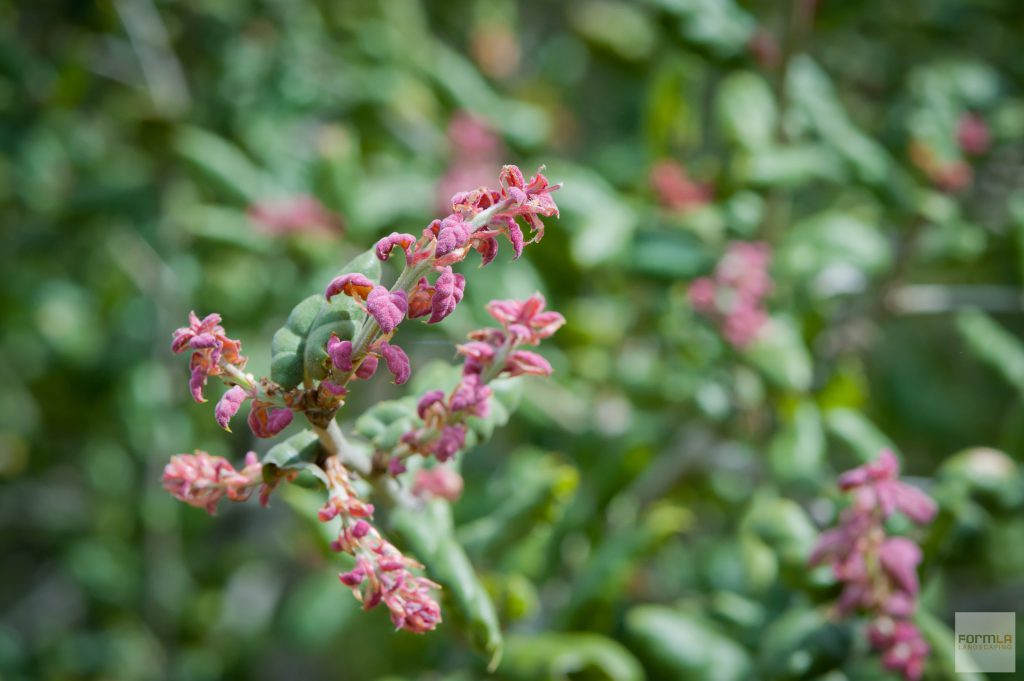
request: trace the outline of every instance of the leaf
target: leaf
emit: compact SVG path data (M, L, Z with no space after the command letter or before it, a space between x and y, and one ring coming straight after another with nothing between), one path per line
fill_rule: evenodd
M494 497L501 500L494 510L472 522L458 528L458 539L468 552L477 556L488 556L492 560L501 559L499 548L510 546L549 519L573 494L579 483L579 472L572 466L562 463L550 455L519 453L512 458L509 473L501 478Z
M806 609L792 609L784 613L763 630L759 646L758 665L761 678L778 679L813 678L841 664L850 646L850 636L848 628L829 620L816 610Z
M238 200L245 203L253 203L272 193L273 181L259 168L236 146L218 135L196 127L184 127L178 133L174 141L175 151L187 161L209 181Z
M735 174L738 180L757 187L776 188L794 188L816 181L841 182L845 177L835 152L827 146L817 143L803 143L783 146L779 145L763 146L738 155L735 165Z
M825 419L828 431L848 445L862 462L875 461L882 449L888 449L897 452L896 446L878 427L859 411L845 408L839 408L826 411Z
M891 159L883 147L854 126L839 99L829 77L809 56L799 55L792 60L787 71L787 95L792 99L794 107L805 115L812 126L824 141L834 148L853 169L860 180L872 184L882 183L888 178Z
M689 42L707 49L716 57L727 58L742 54L746 49L756 27L754 18L732 0L647 0L651 3L678 17L680 34Z
M688 614L665 606L644 605L632 608L626 615L625 626L627 634L643 660L659 673L655 678L689 679L715 681L737 681L752 678L752 667L748 654L738 643L721 633L713 623L697 615Z
M803 392L809 390L812 380L812 362L810 354L793 321L786 317L777 316L770 318L752 345L741 351L746 360L762 371L767 378L782 389Z
M276 479L276 469L297 470L307 470L326 484L328 483L324 472L316 463L322 452L318 436L311 430L305 429L276 444L268 450L261 460L264 466L264 478L271 482Z
M638 223L636 212L629 204L619 198L619 194L597 173L578 167L560 169L560 176L566 184L558 193L557 200L562 210L564 226L570 230L570 250L575 261L584 267L591 267L620 258L629 251L629 244Z
M975 310L969 310L960 313L957 318L957 327L967 343L968 347L978 359L989 365L1002 375L1005 380L1019 391L1024 394L1024 344L1015 336L1006 330L985 313Z
M631 249L630 268L634 271L653 277L675 280L695 277L707 270L710 259L706 250L697 237L690 233L662 231L645 231L638 233Z
M747 149L765 148L773 144L778 115L773 94L766 80L761 76L752 72L735 72L727 77L720 86L717 103L717 116L726 138Z
M814 278L819 293L858 292L865 286L864 277L879 273L890 265L891 249L889 243L878 226L848 213L828 211L796 223L787 233L778 251L777 265L794 277L807 280ZM855 269L853 281L835 281L837 275L843 274L839 268ZM830 272L834 274L831 281L825 278ZM844 279L849 280L851 275L846 274Z
M689 510L667 504L652 507L639 522L605 536L584 567L574 580L571 599L561 613L561 621L566 624L575 624L592 619L595 611L615 600L629 578L637 569L641 560L662 546L668 539L684 530L693 520Z
M370 441L377 450L389 451L395 448L403 434L420 426L421 422L416 413L416 401L412 396L400 399L379 402L361 415L354 424L355 432Z
M622 59L633 61L649 58L656 36L655 29L648 14L641 9L629 3L606 0L597 0L570 6L569 18L572 27L587 39L609 50Z
M820 412L811 400L801 400L791 413L773 440L769 452L769 461L773 476L782 483L803 483L816 484L823 467L825 456L825 436Z
M741 532L754 535L774 551L785 565L802 569L806 567L806 561L817 538L818 533L813 523L800 505L791 500L762 494L756 497L741 522Z
M288 391L302 384L305 378L304 359L306 338L322 307L327 304L323 294L313 294L294 307L284 325L273 335L271 345L271 379Z
M507 641L505 659L500 669L500 676L511 681L526 681L576 679L590 679L596 681L641 681L645 678L643 669L630 652L612 639L594 633L541 633L510 636Z
M941 481L957 485L982 498L994 500L1001 508L1011 509L1019 505L1024 497L1024 488L1021 484L1022 477L1019 465L1004 452L992 448L976 447L959 452L945 461L939 469L938 475Z
M456 610L456 618L468 631L470 639L474 646L489 657L491 668L496 666L502 655L502 634L493 603L479 579L462 547L455 539L450 507L446 501L435 499L427 504L425 509L398 508L392 515L393 525L421 562L426 566L429 576L444 587L443 598L451 601Z
M322 294L312 294L294 307L284 326L273 335L271 346L271 378L287 390L293 389L308 379L323 379L326 375L325 361L327 357L324 347L332 333L343 339L351 339L365 315L348 296L336 296L329 304ZM340 273L360 272L373 281L378 281L381 275L380 264L371 250L361 254L345 265Z
M325 378L328 372L326 362L328 358L325 347L332 334L343 340L351 340L365 318L365 314L353 299L344 295L337 295L330 301L321 306L310 328L304 345L303 360L306 376L318 380ZM340 269L339 274L360 273L373 282L379 282L382 272L381 263L373 249L369 249L350 261Z

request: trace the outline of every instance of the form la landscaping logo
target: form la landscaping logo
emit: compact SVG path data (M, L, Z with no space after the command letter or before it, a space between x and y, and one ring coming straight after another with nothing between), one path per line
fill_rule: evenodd
M955 617L955 671L960 672L984 672L995 673L1006 672L1011 673L1015 672L1015 646L1016 636L1014 612L956 612Z

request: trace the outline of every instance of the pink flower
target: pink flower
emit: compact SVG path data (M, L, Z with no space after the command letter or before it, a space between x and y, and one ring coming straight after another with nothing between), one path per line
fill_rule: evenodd
M524 301L510 300L495 300L488 303L487 310L504 328L525 342L535 345L554 334L566 321L560 313L545 310L546 300L540 293L535 293Z
M886 518L896 510L899 510L916 523L922 524L932 521L938 508L928 495L918 489L899 480L899 463L895 456L889 449L882 451L877 461L871 462L843 474L839 479L839 487L844 490L855 490L858 503L868 508L877 506Z
M489 410L488 401L492 393L491 389L483 382L478 374L466 374L462 379L452 394L449 400L449 408L453 413L462 411L485 418Z
M249 398L249 394L240 386L234 386L225 393L215 407L215 418L218 424L224 429L230 432L229 421L238 411L245 400Z
M452 458L458 451L464 447L467 433L466 427L461 425L449 425L442 428L440 436L433 445L432 451L439 461L445 462Z
M774 286L768 271L771 260L771 251L767 245L759 242L736 242L729 243L725 253L716 266L713 276L698 278L691 283L687 294L694 309L716 321L727 341L735 347L742 348L751 344L757 337L769 318L763 302Z
M893 453L884 449L878 459L843 474L839 480L840 488L854 494L854 503L841 514L839 526L822 534L809 560L811 565L831 563L835 577L843 583L843 589L836 606L838 613L846 615L862 609L875 617L867 633L874 649L882 651L882 664L888 669L901 672L908 681L920 678L928 648L910 619L916 609L916 599L919 589L917 570L922 558L921 548L907 537L886 537L885 520L894 509L912 509L907 515L919 522L926 522L934 516L934 503L924 493L898 481L899 465Z
M903 537L894 537L885 540L882 544L879 551L879 561L882 567L897 586L904 592L912 596L917 594L918 588L917 567L922 557L921 549L913 542Z
M557 217L560 213L550 193L562 185L550 185L547 179L540 171L527 183L519 167L512 165L505 165L499 176L501 198L512 200L514 207L509 213L514 216L520 216L530 225L534 232L531 242L538 242L543 238L544 226L539 217Z
M326 345L326 351L336 369L343 372L347 372L351 371L353 367L352 360L353 344L348 340L341 341L336 335L332 334Z
M916 681L922 676L924 664L930 649L920 632L912 622L905 620L897 620L883 616L873 621L868 629L868 638L873 648L883 652L883 666L888 670L901 672L906 681Z
M395 379L395 383L401 385L409 380L411 373L411 368L409 359L405 352L398 346L384 342L379 345L378 350L386 362L388 369L393 375Z
M382 286L375 286L366 299L367 309L377 322L385 335L392 333L405 316L408 309L407 297L405 291L401 290L393 292Z
M690 285L688 291L688 297L692 306L698 311L707 313L715 310L715 283L710 277L702 277L693 281Z
M374 375L378 366L378 358L374 355L366 355L355 372L356 377L363 380L367 380Z
M552 368L545 358L536 353L522 350L517 350L510 354L505 370L512 376L525 375L548 376L552 375Z
M416 244L416 239L412 234L392 232L390 235L379 240L375 247L377 256L380 260L384 261L388 260L394 248L399 247L404 251L407 265L412 264L412 247Z
M331 281L325 291L325 296L328 301L340 293L358 299L366 299L376 285L369 279L363 275L358 273L349 273L338 276Z
M164 469L162 480L164 488L176 498L192 506L206 509L212 516L219 500L225 496L234 501L244 501L262 481L262 467L251 451L246 458L246 467L240 472L235 470L227 460L222 457L212 456L202 450L197 450L192 454L174 455Z
M417 633L433 630L441 620L440 608L429 592L439 587L428 579L416 576L410 569L423 567L405 556L381 535L369 520L372 516L373 508L359 499L344 467L336 457L329 457L325 464L330 496L319 514L322 521L327 522L340 515L343 520L341 530L331 546L336 550L345 552L357 558L355 566L351 571L339 575L340 581L350 588L365 610L370 610L382 603L386 604L395 627Z
M466 279L460 274L454 274L450 267L446 267L434 283L434 291L431 303L431 316L428 322L432 324L440 322L454 311L458 303L462 301Z
M412 489L414 495L424 498L442 498L452 502L457 501L461 495L464 485L462 477L449 466L437 465L428 469L420 469L416 473Z
M472 232L472 226L463 221L461 217L453 214L440 221L435 221L437 233L436 239L435 256L439 258L448 254L465 245Z
M248 419L248 423L253 434L261 438L268 438L276 436L290 424L293 418L292 410L285 408L275 408L273 404L257 400L253 400Z
M986 153L990 146L990 133L984 118L977 113L967 113L960 118L957 128L957 140L960 147L966 154L979 155Z
M421 419L426 419L427 412L433 405L442 403L445 398L445 393L441 390L433 390L424 394L419 401L417 407L417 413Z
M431 286L425 277L421 277L417 283L409 297L408 304L408 318L413 319L425 316L432 312L435 289Z
M713 199L713 186L694 182L689 177L684 167L674 160L663 160L653 167L650 174L650 183L659 202L671 211L683 213L702 207Z
M277 235L297 233L301 232L325 235L339 230L340 224L337 218L331 213L314 197L306 195L300 195L281 199L255 202L248 207L247 212L249 218L266 233Z
M473 341L457 346L457 351L461 354L466 357L464 369L464 373L472 373L479 374L492 364L496 351L493 345L482 341Z
M215 313L211 314L200 320L193 312L189 312L189 326L180 328L174 331L171 350L178 355L188 349L194 350L190 360L190 391L195 401L206 402L203 391L209 376L215 376L224 374L223 365L230 365L242 370L247 362L247 358L241 354L241 342L226 337L224 329L220 326L221 316Z

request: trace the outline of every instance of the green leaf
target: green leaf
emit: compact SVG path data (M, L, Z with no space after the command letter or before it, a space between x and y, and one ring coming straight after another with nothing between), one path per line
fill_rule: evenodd
M1000 373L1006 381L1024 394L1024 344L1015 336L1006 330L985 313L975 310L969 310L959 314L956 321L958 328L974 355Z
M625 625L628 637L633 643L641 658L659 673L655 678L692 679L696 681L736 681L752 678L752 666L748 655L742 646L720 632L712 622L697 615L685 613L665 606L644 605L632 608L626 615Z
M606 536L574 580L571 599L561 613L561 621L566 624L575 624L592 619L596 611L600 611L616 599L631 575L636 571L641 560L662 546L669 538L678 534L692 522L692 516L688 510L665 503L652 507L640 521Z
M629 244L638 223L636 211L628 204L619 198L619 194L598 174L580 167L560 169L560 176L566 184L558 193L558 203L562 210L563 218L560 224L570 230L570 250L575 261L585 267L591 267L623 257L629 250Z
M959 452L945 461L940 468L938 474L943 483L959 485L982 498L994 500L1003 509L1016 508L1024 498L1024 488L1020 468L1017 463L1004 452L990 448L976 447Z
M741 531L753 534L774 550L783 562L791 566L804 567L818 535L815 526L801 506L794 501L784 498L761 495L754 500L741 523Z
M778 115L774 98L770 87L764 77L752 72L735 72L725 79L720 88L717 103L717 115L726 137L746 149L760 149L773 144Z
M647 0L652 4L678 17L679 31L683 38L689 42L705 48L715 56L721 58L735 57L745 52L748 44L756 28L756 22L753 17L732 0Z
M193 166L207 180L240 202L252 203L264 198L271 193L273 183L269 177L259 168L235 145L215 134L195 127L184 127L177 135L174 142L175 151Z
M828 75L811 58L801 54L793 59L787 72L787 95L792 99L794 107L803 113L822 139L835 149L853 169L860 180L872 184L883 183L888 176L891 160L884 147L854 126L839 99Z
M786 419L782 427L772 442L769 454L770 465L774 478L783 483L804 483L815 484L819 478L825 460L825 438L821 415L815 404L808 399L799 402L794 410Z
M489 657L491 667L496 666L502 655L502 635L494 606L461 545L455 539L449 503L442 500L433 500L423 509L398 508L392 515L392 523L420 561L426 566L429 576L444 587L443 597L456 608L456 621L466 628L473 646Z
M753 343L741 352L745 359L764 373L767 378L781 388L798 392L806 392L811 386L813 370L811 356L793 321L789 318L777 316L769 320Z
M574 679L587 679L595 681L642 681L645 677L641 666L629 651L613 640L598 634L588 633L541 633L510 636L507 641L504 662L500 669L500 676L511 681L528 681Z
M775 144L761 147L738 155L735 165L735 174L740 181L757 187L774 188L794 188L816 181L840 182L845 178L837 155L830 147L817 143L803 143L783 146Z
M313 294L294 307L284 325L273 335L271 345L271 379L287 390L292 389L303 383L305 377L304 360L306 339L320 311L327 303L323 294Z
M501 500L494 510L474 521L460 527L457 535L461 544L472 554L497 559L501 557L500 548L512 545L551 517L573 494L579 483L579 475L575 468L561 462L553 456L519 451L512 459L508 474L499 479L499 485L493 497Z
M420 426L421 422L416 413L416 399L410 396L402 399L379 402L361 415L354 424L355 432L372 443L377 450L389 451L395 448L403 434Z
M273 335L271 346L271 378L287 390L293 389L308 379L323 379L326 375L326 352L324 347L333 333L343 340L351 339L364 318L364 314L350 297L338 295L329 304L322 294L313 294L302 301L293 309L284 326ZM362 273L372 281L379 281L381 274L380 264L371 249L359 255L343 267L339 273Z
M825 417L827 428L830 433L844 442L858 457L863 463L876 460L880 451L885 448L897 452L895 444L873 423L864 415L860 412L852 409L840 408L827 411Z
M847 628L830 620L817 610L805 609L793 609L784 613L763 631L759 646L758 665L761 678L778 679L812 678L841 664L849 648L850 636Z
M874 275L888 267L891 260L891 252L889 242L877 226L850 214L830 211L799 221L788 231L778 252L777 261L779 267L792 276L800 279L811 280L825 272L829 268L854 268L862 277ZM827 294L863 288L865 282L855 280L851 283L831 284L817 280L818 291Z
M268 450L261 460L264 466L264 476L269 482L276 478L277 469L306 470L310 472L326 484L328 484L324 473L316 463L322 451L317 435L311 430L305 429L276 444Z

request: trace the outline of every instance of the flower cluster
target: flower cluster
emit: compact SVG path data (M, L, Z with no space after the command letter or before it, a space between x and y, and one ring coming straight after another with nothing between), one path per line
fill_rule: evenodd
M387 500L415 506L430 498L456 499L462 491L462 478L446 465L419 469L408 487L383 478L384 469L350 449L334 420L354 381L370 379L383 363L398 385L409 381L412 369L408 355L393 339L401 323L418 317L433 325L450 316L463 298L467 279L452 269L472 251L480 252L484 266L497 256L499 236L508 240L517 259L527 244L542 240L544 229L542 218L559 215L550 193L556 189L540 171L528 181L516 166L503 167L497 189L480 188L451 197L451 214L430 223L419 237L397 231L383 238L348 271L330 282L324 292L325 302L314 297L302 302L273 340L272 376L257 379L246 371L240 343L227 337L216 313L201 319L191 313L188 326L175 330L172 351L192 350L190 390L196 401L205 401L203 392L210 376L220 377L228 387L214 409L215 419L225 430L245 402L252 403L247 422L255 436L266 438L279 434L299 412L308 420L319 446L297 445L290 459L273 456L265 466L250 452L241 471L235 469L224 459L201 452L173 457L164 470L163 485L174 497L212 513L220 499L246 500L258 486L263 504L277 482L293 480L300 470L311 470L327 487L328 499L318 514L323 523L340 519L340 530L331 547L355 558L355 568L339 576L368 610L384 602L396 627L417 633L433 630L441 620L440 609L430 592L439 586L414 572L424 567L404 555L372 526L373 505L359 496L353 483L359 476L372 490L387 482ZM493 301L487 308L502 327L477 332L459 349L465 358L462 380L449 396L436 390L419 401L425 427L403 439L386 460L392 473L404 471L403 458L415 453L430 454L443 463L466 445L468 418L487 416L491 389L487 384L497 376L550 375L551 367L543 358L522 348L549 336L565 322L560 314L544 310L545 300L538 294L524 301ZM318 215L312 204L300 203L278 213L269 206L259 206L253 217L287 230ZM364 273L378 269L364 263L389 260L397 248L404 256L404 269L390 289ZM330 305L335 296L348 296L352 304Z
M240 371L246 366L247 358L241 354L241 342L226 337L225 330L220 326L221 318L219 314L213 313L200 320L194 312L189 312L189 326L178 328L173 334L172 351L177 355L189 349L193 350L190 361L191 374L189 383L190 391L196 402L206 402L203 391L210 376L222 375L233 368Z
M650 173L650 183L659 202L669 210L675 212L685 212L699 208L713 201L714 189L712 185L696 182L691 179L683 166L676 161L665 160L655 164Z
M501 328L487 328L470 333L470 342L457 346L464 359L462 379L448 395L440 390L429 391L418 401L417 412L424 425L405 434L401 441L404 446L389 462L392 474L405 471L404 458L413 454L436 457L442 463L452 458L465 444L468 431L466 421L470 416L487 417L491 392L488 382L500 376L551 375L551 365L539 354L522 349L522 345L538 345L540 341L553 335L566 321L560 313L545 310L546 302L542 294L536 293L524 301L509 300L493 301L486 307L492 317L499 322Z
M176 498L192 506L205 509L212 515L220 499L226 496L232 501L246 501L255 489L263 483L262 465L253 451L246 455L244 468L239 472L224 457L214 456L197 449L194 454L180 454L173 456L164 469L162 481L164 488Z
M811 565L829 564L844 588L837 603L837 611L844 616L857 611L867 612L872 619L868 629L869 640L875 649L881 651L883 664L888 669L901 672L908 681L920 678L929 648L910 618L915 611L918 589L917 567L922 557L920 548L908 538L887 536L884 523L894 512L899 511L917 524L929 523L937 513L935 503L921 490L900 481L898 461L891 451L883 450L878 460L844 473L839 480L839 487L853 495L853 503L841 515L839 526L822 534L810 558Z
M699 278L692 282L688 291L689 300L695 309L717 321L728 342L739 348L747 347L753 342L769 317L763 302L774 286L768 270L771 262L771 251L767 244L759 242L732 242L717 265L712 276Z
M355 568L339 576L341 582L350 588L365 610L369 610L382 603L386 604L395 627L420 634L434 629L441 620L440 608L429 592L440 587L426 578L412 574L411 569L422 569L422 565L407 557L381 536L371 523L374 507L359 498L353 488L346 469L336 457L331 457L325 465L329 496L319 513L319 519L325 523L340 517L341 528L337 537L330 545L334 551L347 553L355 558Z

